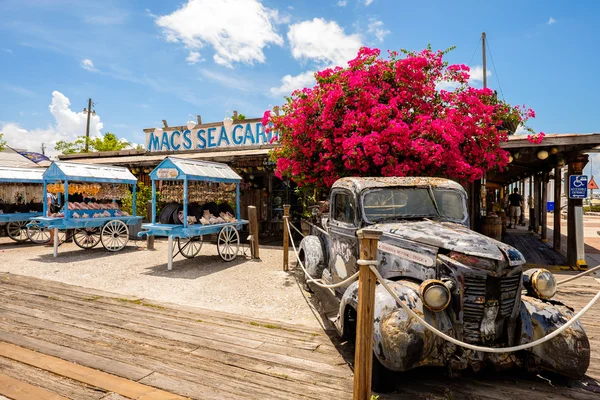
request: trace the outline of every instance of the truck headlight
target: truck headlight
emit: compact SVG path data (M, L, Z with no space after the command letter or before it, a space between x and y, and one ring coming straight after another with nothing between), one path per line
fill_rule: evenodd
M539 298L545 300L551 299L555 295L557 288L557 283L553 274L545 269L542 268L538 269L534 269L523 272L523 280L525 288L528 292L531 295Z
M441 281L432 279L423 282L420 286L419 293L424 305L430 310L436 312L444 310L450 302L451 296L449 288Z

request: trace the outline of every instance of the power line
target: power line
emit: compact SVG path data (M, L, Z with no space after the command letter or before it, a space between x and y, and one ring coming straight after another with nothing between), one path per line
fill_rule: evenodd
M486 43L488 49L491 57L492 63L496 77L497 81L500 91L501 95L503 100L505 100L502 89L500 83L499 78L495 64L492 51L491 52L491 48L489 44L489 39Z
M471 65L471 63L475 55L475 54L480 47L481 39L481 37L480 37L476 46L469 62L468 65Z

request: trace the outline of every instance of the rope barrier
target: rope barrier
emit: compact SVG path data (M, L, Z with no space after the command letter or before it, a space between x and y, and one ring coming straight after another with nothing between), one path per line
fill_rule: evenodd
M600 298L600 290L589 303L572 318L559 328L548 335L532 342L516 346L500 348L495 348L473 345L456 339L440 331L436 328L432 326L417 314L400 299L397 295L388 285L377 269L378 261L374 260L358 260L357 265L368 265L370 269L375 275L377 280L387 291L401 308L409 315L418 321L434 334L454 344L471 350L488 353L503 353L520 351L531 348L550 340L559 335L582 317ZM321 287L328 288L333 288L345 285L358 277L359 271L342 282L332 285L323 284L312 278L305 268L300 259L295 244L291 240L298 263L305 274L309 282L313 282ZM557 284L563 283L599 269L600 265L576 276L563 280ZM289 231L289 221L286 221L288 224Z
M298 229L298 228L293 225L289 224L289 218L288 221L288 229L290 226L304 238L306 236L299 230Z
M357 279L360 272L357 272L345 280L335 284L323 284L319 278L319 280L312 278L304 266L300 258L294 242L295 241L291 240L290 241L294 250L295 255L299 265L305 274L305 278L308 282L312 282L318 286L324 288L336 288L347 284ZM289 232L289 220L286 220L288 227Z
M560 285L571 281L579 278L586 275L596 271L596 270L600 270L600 265L583 272L579 274L557 282L557 285Z
M374 266L371 265L370 267L379 282L388 292L394 299L409 315L417 320L429 330L440 337L456 345L476 351L490 353L502 353L513 352L528 349L543 343L554 338L567 329L584 315L596 302L600 297L600 290L596 295L587 305L565 324L550 334L544 337L529 343L517 346L501 348L492 348L474 345L460 341L447 335L428 323L405 304L387 284Z

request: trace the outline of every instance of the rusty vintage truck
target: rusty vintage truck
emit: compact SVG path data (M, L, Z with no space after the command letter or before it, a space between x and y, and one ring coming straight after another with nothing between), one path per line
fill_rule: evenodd
M356 272L359 247L356 231L366 227L383 231L378 247L379 272L403 301L430 324L444 333L464 342L491 347L505 347L528 343L547 335L573 317L573 310L553 299L557 285L554 276L545 269L524 270L525 259L519 251L505 244L470 230L466 192L457 182L439 178L341 178L331 188L328 213L314 216L309 235L301 241L298 254L313 279L321 279L326 283L339 283ZM376 290L374 329L373 389L384 392L392 382L391 371L404 371L423 366L444 366L453 374L468 367L476 371L488 364L499 369L522 367L530 371L548 370L574 379L585 375L590 359L589 340L578 321L556 338L527 350L514 353L481 353L452 344L435 335L401 309L379 283ZM320 295L338 311L331 318L339 334L351 340L355 337L358 281L338 288L319 290Z

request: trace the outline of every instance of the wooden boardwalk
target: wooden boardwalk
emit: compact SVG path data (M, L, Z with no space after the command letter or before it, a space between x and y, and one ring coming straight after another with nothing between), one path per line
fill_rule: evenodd
M351 358L351 348L321 331L299 326L261 321L241 316L126 297L45 280L0 273L0 398L23 399L178 399L184 397L202 399L351 399L352 371L344 359ZM539 400L550 399L600 399L600 307L596 306L584 317L583 322L592 345L592 362L585 379L573 383L543 372L540 376L525 376L522 371L467 373L462 377L449 379L442 368L417 369L397 376L396 392L380 396L380 400L413 399L516 399ZM585 278L561 287L558 298L579 311L593 296L600 286L593 278ZM559 280L574 273L559 272Z
M50 281L0 273L0 397L48 399L119 399L123 398L162 399L179 398L168 393L196 399L342 399L351 397L353 373L324 332L300 326L266 322L218 312L168 305L115 295Z
M541 266L566 266L567 262L561 254L542 241L525 227L520 226L516 229L509 229L503 237L503 242L519 250L525 258L528 264L533 264Z

